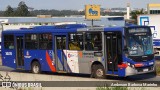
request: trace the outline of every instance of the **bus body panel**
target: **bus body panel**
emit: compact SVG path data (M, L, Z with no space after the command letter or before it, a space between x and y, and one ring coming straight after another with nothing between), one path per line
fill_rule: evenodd
M5 50L1 49L3 50L2 55L3 56L2 60L2 64L3 66L7 66L12 68L16 68L16 57L15 50Z
M96 61L100 62L103 66L104 68L106 67L103 65L104 61L104 58L101 56L98 57L97 55L95 58L94 53L98 52L96 51L83 51L69 50L64 50L65 54L67 58L67 62L69 67L70 67L72 73L81 73L90 74L91 72L91 65Z
M25 57L24 62L25 62L24 67L26 70L31 70L32 61L34 60L38 60L41 66L42 71L51 71L47 62L46 57L46 53L49 53L49 51L45 50L24 50L24 59ZM52 58L52 56L49 57ZM52 51L51 49L50 51Z
M4 41L4 37L5 33L4 35L2 31L2 44L2 46L1 44L2 50L4 52L1 52L2 56L2 65L7 66L12 68L16 68L16 52L15 48L11 49L10 50L8 46L7 49L4 45L5 42L3 42ZM15 44L15 43L14 42L14 44Z

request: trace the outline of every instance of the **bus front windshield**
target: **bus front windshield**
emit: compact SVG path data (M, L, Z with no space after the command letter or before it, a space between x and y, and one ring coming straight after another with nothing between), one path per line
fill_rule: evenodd
M149 28L131 28L133 29L128 29L127 36L126 34L127 38L126 41L128 49L129 56L136 56L149 55L153 53L152 42L152 36Z

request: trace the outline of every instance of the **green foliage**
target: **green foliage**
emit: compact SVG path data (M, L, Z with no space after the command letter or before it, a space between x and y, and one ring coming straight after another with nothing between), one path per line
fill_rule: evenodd
M143 9L139 10L136 10L131 12L131 19L135 20L135 24L137 24L137 16L141 14L145 14L145 13Z
M21 1L18 6L17 11L16 9L15 13L16 11L15 16L29 16L30 14L28 10L28 8L26 4L24 3L26 2Z
M156 71L157 75L160 75L160 64L158 64L156 68Z
M14 16L12 17L16 16L21 17L21 16L23 17L30 16L45 15L60 16L64 16L79 15L85 15L85 11L69 10L54 10L56 9L48 10L42 10L44 9L40 10L28 11L28 6L24 3L26 2L22 1L18 4L18 7L14 9L10 6L8 6L6 11L2 12L4 11L0 11L0 16ZM103 16L110 15L108 16L112 15L117 16L121 16L122 14L122 16L126 13L120 12L101 12L102 17Z
M26 4L24 3L26 2L21 1L19 4L17 9L16 10L12 10L14 9L9 5L7 7L6 11L4 12L4 16L30 16L30 11L29 13L28 8Z
M4 13L5 16L12 16L14 13L13 8L9 5L8 4L6 11Z
M149 89L142 87L97 87L96 90L149 90Z
M96 90L128 90L128 88L126 87L100 87L96 88Z

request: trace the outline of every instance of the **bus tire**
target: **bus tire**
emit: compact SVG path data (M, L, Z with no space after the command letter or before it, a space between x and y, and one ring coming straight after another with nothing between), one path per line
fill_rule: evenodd
M36 61L35 60L32 64L32 69L31 67L32 73L37 74L41 72L40 63Z
M157 72L155 71L151 73L155 76L157 76Z
M105 78L105 74L104 67L102 65L98 64L99 65L93 65L92 70L91 76L96 77L94 78L104 79Z
M154 67L154 71L149 74L152 74L153 76L157 76L157 74L156 67Z

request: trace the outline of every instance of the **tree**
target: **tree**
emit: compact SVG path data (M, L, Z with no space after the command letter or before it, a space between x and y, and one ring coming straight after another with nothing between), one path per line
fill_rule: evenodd
M29 13L28 8L26 4L24 3L26 2L21 1L18 6L17 10L16 11L16 16L30 16L30 11Z
M4 13L5 16L12 16L14 12L13 8L9 5L8 4L6 11Z
M139 10L136 10L131 12L131 19L135 20L135 24L137 24L137 16L141 14L145 14L145 13L143 9Z

